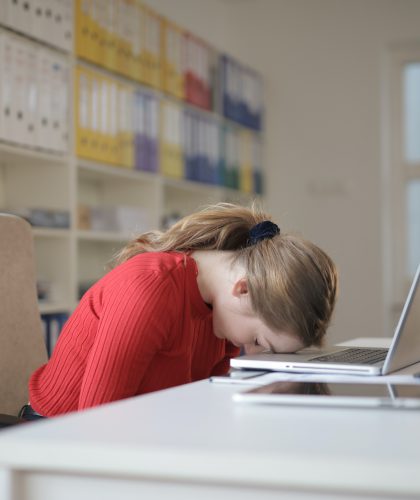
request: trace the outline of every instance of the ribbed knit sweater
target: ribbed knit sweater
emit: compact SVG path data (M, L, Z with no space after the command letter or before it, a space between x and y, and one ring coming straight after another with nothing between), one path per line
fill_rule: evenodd
M238 349L229 342L219 339L213 334L211 309L204 302L199 291L197 281L197 265L192 257L179 253L151 253L137 255L113 269L88 290L65 325L50 360L32 374L29 384L30 402L35 411L45 416L52 416L82 409L125 398L190 382L228 371L230 358L239 354Z

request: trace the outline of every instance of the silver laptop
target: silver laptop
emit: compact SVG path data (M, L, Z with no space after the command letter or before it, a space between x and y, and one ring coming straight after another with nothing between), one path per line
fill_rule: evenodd
M396 328L391 345L389 349L356 347L340 347L336 346L326 350L303 349L294 354L261 353L236 357L231 359L230 363L233 368L266 370L307 373L357 374L364 375L385 375L416 363L420 361L420 294L419 290L420 274L420 264L417 270Z

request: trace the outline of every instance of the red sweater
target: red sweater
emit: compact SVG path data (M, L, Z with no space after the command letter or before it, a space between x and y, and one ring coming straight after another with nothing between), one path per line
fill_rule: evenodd
M198 271L195 261L189 256L179 253L143 253L132 258L115 268L101 279L85 294L74 312L65 325L49 362L32 373L29 384L30 402L34 410L45 416L52 416L194 381L227 372L230 358L239 354L238 349L227 341L218 339L212 332L212 311L204 302L199 291L196 278Z

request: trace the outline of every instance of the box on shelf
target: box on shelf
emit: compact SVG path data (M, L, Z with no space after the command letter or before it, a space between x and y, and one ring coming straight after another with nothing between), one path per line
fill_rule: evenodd
M123 233L124 234L144 232L150 228L150 219L148 209L141 207L118 205L106 205L90 206L79 204L78 209L78 228L86 230Z
M70 215L69 211L46 208L39 208L24 207L20 208L3 208L2 212L16 215L25 219L33 226L38 227L62 229L68 229L70 226Z

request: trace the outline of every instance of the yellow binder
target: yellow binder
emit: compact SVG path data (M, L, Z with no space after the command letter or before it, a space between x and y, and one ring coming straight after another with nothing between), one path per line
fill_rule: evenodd
M91 119L90 112L91 106L90 102L91 96L91 81L89 71L82 67L76 66L74 75L75 95L74 103L75 125L76 152L77 156L84 158L92 159L91 144Z
M91 7L93 0L76 0L75 7L75 28L76 50L76 55L87 60L92 60L91 39Z
M183 30L167 19L162 19L161 40L162 53L161 72L161 79L162 89L169 94L174 96L179 99L184 99L185 94L184 89L184 66L185 36Z
M184 162L182 140L182 107L173 102L162 100L161 103L160 155L161 171L166 176L178 179L185 178Z
M160 67L161 59L161 29L162 19L157 13L148 7L143 6L144 24L144 44L143 59L145 70L144 79L147 84L155 88L161 88L161 71Z
M253 166L252 143L252 137L251 132L246 130L242 130L239 137L240 145L240 155L239 178L239 186L240 190L246 193L253 193Z

